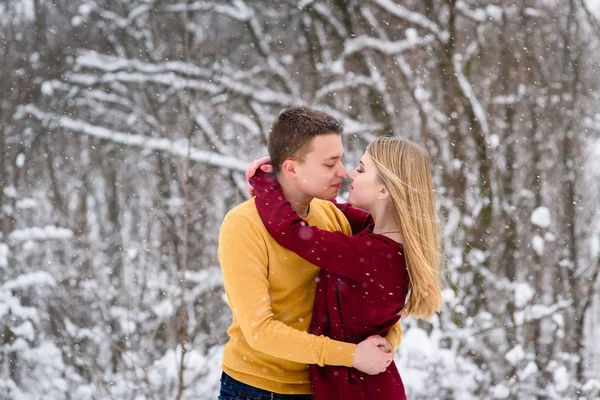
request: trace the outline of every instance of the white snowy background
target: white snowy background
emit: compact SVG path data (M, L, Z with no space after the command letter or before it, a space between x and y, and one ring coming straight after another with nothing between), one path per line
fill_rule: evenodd
M600 387L600 1L530 0L299 0L93 0L3 0L0 9L0 399L215 399L230 312L225 301L216 252L219 225L227 210L246 199L243 173L248 162L266 153L266 136L271 122L282 109L294 104L310 104L343 119L347 166L354 166L368 142L379 134L403 135L424 145L433 161L444 244L444 308L432 321L403 320L405 335L396 357L410 399L599 399Z

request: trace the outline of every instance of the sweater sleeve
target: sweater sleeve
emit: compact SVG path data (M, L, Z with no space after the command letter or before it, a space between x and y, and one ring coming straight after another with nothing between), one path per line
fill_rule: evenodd
M280 245L292 251L313 264L327 271L358 281L363 281L369 277L373 270L369 265L369 261L374 255L375 250L374 245L379 241L367 235L357 235L349 236L341 232L332 232L309 226L304 220L299 217L285 198L281 187L271 174L260 171L252 178L252 184L255 189L256 197L256 207L263 222L269 232Z
M304 331L300 331L274 319L269 296L268 265L268 257L266 244L257 227L248 219L239 215L228 215L223 222L220 230L218 251L225 288L234 316L239 322L244 337L252 348L275 357L306 364L331 365L353 367L355 344L335 341L323 336L312 335Z
M403 333L401 325L400 320L399 320L391 327L389 332L388 333L385 337L385 338L391 345L394 353L395 352L396 352L401 342L403 337Z
M335 199L332 201L336 206L346 217L351 227L353 235L364 231L369 225L373 223L373 219L369 213L361 209L357 208L353 206L348 203L338 203Z

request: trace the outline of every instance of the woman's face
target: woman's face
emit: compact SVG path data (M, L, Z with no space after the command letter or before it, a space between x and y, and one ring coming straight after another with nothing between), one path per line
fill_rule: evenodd
M378 177L376 167L369 154L366 151L361 158L358 167L349 172L348 176L352 181L348 202L354 206L370 212L385 187Z

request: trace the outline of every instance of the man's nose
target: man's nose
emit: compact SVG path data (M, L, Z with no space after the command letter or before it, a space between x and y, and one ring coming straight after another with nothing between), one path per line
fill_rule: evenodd
M345 168L341 162L339 164L339 168L338 168L336 176L340 177L341 178L348 176L348 174Z

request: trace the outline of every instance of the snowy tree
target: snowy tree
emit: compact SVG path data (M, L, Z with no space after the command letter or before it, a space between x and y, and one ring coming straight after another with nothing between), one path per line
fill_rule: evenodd
M600 329L600 224L599 193L600 125L598 80L600 24L592 1L524 0L426 0L278 1L14 0L0 4L2 74L0 106L0 340L2 344L0 392L11 398L215 398L220 360L230 316L224 297L216 253L219 224L228 209L246 199L243 175L247 162L265 154L269 125L281 110L293 104L309 104L343 120L347 166L355 164L369 141L381 133L407 137L423 145L432 157L444 243L444 310L430 322L404 321L405 337L396 357L410 398L453 399L594 398L600 394L600 353L596 350Z

